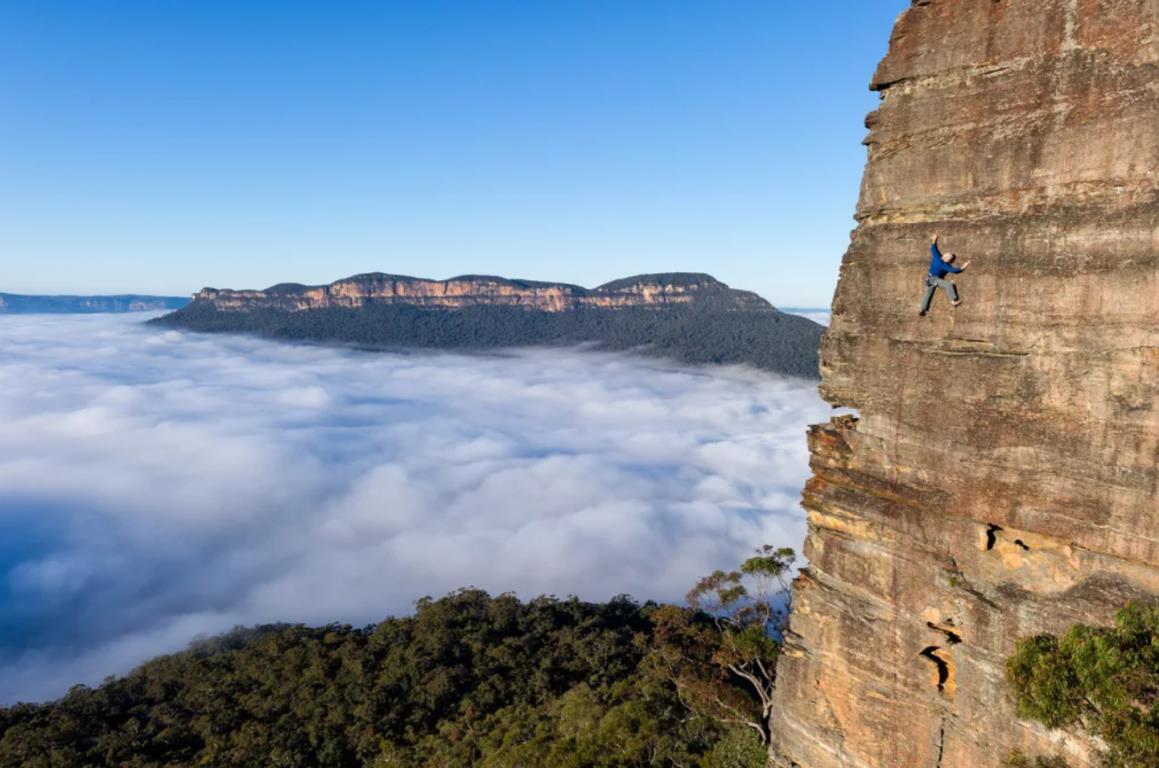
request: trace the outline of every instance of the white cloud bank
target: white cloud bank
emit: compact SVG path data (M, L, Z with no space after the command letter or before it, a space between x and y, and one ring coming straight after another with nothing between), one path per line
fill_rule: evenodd
M781 311L804 317L826 327L831 324L831 310L822 308L788 308Z
M702 573L734 564L759 543L800 546L805 528L798 495L808 472L804 428L831 415L811 384L744 369L688 369L630 357L544 350L487 356L380 354L269 343L243 337L201 336L141 326L139 316L0 317L0 703L58 696L76 681L92 684L156 654L181 648L197 635L259 622L283 621L367 623L410 610L415 599L469 585L530 596L547 593L600 600L625 592L642 599L678 600Z

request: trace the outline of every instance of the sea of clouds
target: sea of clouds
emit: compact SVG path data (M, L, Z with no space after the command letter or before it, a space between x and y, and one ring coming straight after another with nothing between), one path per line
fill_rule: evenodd
M781 308L781 311L791 314L800 315L821 325L828 326L831 320L831 310L824 308Z
M387 354L267 342L246 337L197 335L141 325L141 316L0 316L0 703L58 697L73 683L93 684L157 654L182 648L198 635L265 621L368 623L410 610L415 599L470 585L529 597L544 593L600 600L625 592L642 599L679 600L700 575L735 564L760 543L800 547L805 530L798 494L807 475L806 425L830 417L813 384L740 368L688 368L620 355L541 350L489 355Z

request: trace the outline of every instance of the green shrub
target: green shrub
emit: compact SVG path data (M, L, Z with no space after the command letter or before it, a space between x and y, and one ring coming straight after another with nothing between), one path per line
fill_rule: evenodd
M768 760L766 747L756 733L750 730L735 730L730 732L714 746L703 762L704 768L765 768Z
M1020 641L1015 654L1007 662L1007 678L1014 691L1020 716L1054 728L1081 728L1106 742L1104 761L1107 768L1154 768L1159 765L1159 605L1131 604L1117 613L1115 627L1074 626L1061 638L1045 634Z

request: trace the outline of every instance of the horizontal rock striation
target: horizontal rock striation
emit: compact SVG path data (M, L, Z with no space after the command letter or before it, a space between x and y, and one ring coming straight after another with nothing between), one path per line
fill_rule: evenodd
M356 308L371 304L393 304L439 309L458 309L474 306L502 306L549 312L558 312L587 307L608 309L679 306L710 302L745 310L772 310L773 306L753 293L735 290L707 275L683 273L646 275L620 280L592 289L566 284L516 280L487 276L463 276L440 281L379 273L353 276L324 286L281 284L262 291L204 289L194 296L194 301L209 304L221 311L251 310L256 308L298 311L332 308Z
M1011 751L1063 756L1076 768L1095 765L1090 742L1017 720L1003 677L1004 661L1022 636L1061 631L1075 622L1107 623L1128 599L1159 597L1159 4L1154 0L924 0L902 14L872 85L883 101L869 119L868 156L851 247L846 255L821 356L822 393L831 403L858 411L810 431L813 475L805 490L810 568L798 579L786 651L779 667L773 764L809 768L982 768L999 765ZM955 309L939 294L928 317L917 316L931 233L972 265L957 281L965 303Z

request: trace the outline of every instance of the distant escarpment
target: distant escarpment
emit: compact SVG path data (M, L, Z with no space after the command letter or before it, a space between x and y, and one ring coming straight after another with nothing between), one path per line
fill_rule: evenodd
M264 290L201 290L188 306L153 322L203 332L243 332L283 339L355 344L365 346L464 349L591 344L605 350L634 350L691 363L737 363L796 376L817 377L817 349L823 327L804 318L782 313L754 293L732 289L708 275L683 273L648 275L618 280L590 290L576 285L515 280L486 276L464 276L440 281L376 273L356 276L323 286L280 284Z
M189 298L139 295L72 296L62 295L27 295L0 293L0 314L80 314L137 312L180 309L189 303Z
M194 301L224 311L248 311L256 309L299 311L335 308L358 308L370 305L397 305L443 309L460 309L475 306L503 306L548 312L558 312L584 308L618 309L635 307L712 306L722 309L768 311L774 308L756 294L732 289L708 275L684 273L644 275L614 281L593 289L567 284L505 279L500 277L468 275L444 280L434 280L378 273L358 275L321 286L308 286L290 283L276 285L264 290L222 290L207 288L194 295Z
M811 430L812 476L805 490L810 566L795 584L792 619L778 670L773 722L774 764L790 768L996 768L1015 751L1032 758L1062 757L1071 768L1097 766L1099 743L1077 730L1051 730L1018 717L1003 671L1020 638L1061 633L1074 624L1108 625L1127 601L1159 599L1159 46L1159 2L1152 0L918 0L901 17L873 83L883 101L869 118L868 157L851 247L845 257L821 356L823 396L859 412ZM972 267L956 278L964 302L954 309L941 294L926 318L917 313L933 233Z

